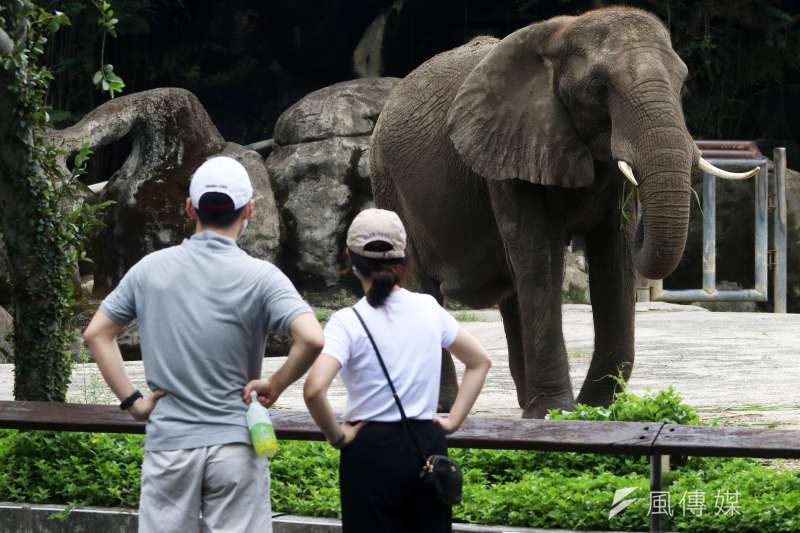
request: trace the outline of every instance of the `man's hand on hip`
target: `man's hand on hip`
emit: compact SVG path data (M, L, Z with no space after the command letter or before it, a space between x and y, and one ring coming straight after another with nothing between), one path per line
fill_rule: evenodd
M262 379L252 380L243 388L243 400L249 404L251 391L255 391L258 396L258 400L264 407L270 407L275 403L282 392L283 388L277 385L272 378L268 379Z
M297 316L291 323L290 328L293 343L286 361L273 373L269 379L258 379L250 381L243 389L243 398L246 404L250 402L250 391L255 390L258 394L258 401L266 407L272 406L287 387L299 379L309 368L318 356L324 345L324 338L322 329L314 314L309 312Z
M162 390L157 390L147 396L136 400L128 410L128 411L137 421L147 421L150 415L159 399L166 395L166 392Z

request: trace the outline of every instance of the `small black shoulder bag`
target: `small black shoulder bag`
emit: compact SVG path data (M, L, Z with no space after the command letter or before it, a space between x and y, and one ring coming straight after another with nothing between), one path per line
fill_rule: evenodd
M361 315L356 309L352 308L365 331L377 356L384 374L389 384L395 401L398 407L404 427L422 459L423 465L419 475L423 485L445 505L452 506L461 502L463 480L460 467L457 462L445 455L432 454L426 458L418 441L412 431L398 395L376 344L371 333Z

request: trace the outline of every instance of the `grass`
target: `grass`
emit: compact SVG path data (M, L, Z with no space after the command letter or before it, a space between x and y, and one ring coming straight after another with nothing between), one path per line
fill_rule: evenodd
M330 309L337 310L354 305L361 298L349 290L342 288L323 291L307 291L302 294L303 298L314 308Z
M334 311L330 309L324 308L314 308L315 315L317 320L321 323L327 322L330 318Z
M585 304L589 303L589 299L587 298L586 291L571 283L566 291L562 290L562 303L571 304Z
M475 322L483 320L479 314L474 312L468 311L457 311L452 313L454 317L457 321L462 322Z

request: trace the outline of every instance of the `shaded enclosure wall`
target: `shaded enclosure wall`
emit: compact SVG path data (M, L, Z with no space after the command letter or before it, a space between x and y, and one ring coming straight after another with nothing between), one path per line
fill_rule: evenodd
M598 0L272 0L265 2L238 0L115 0L114 7L120 20L118 39L108 41L106 59L126 81L126 93L171 86L186 88L196 94L225 140L244 144L272 137L277 117L304 94L336 82L369 75L402 77L432 56L484 33L500 37L533 22L564 14L575 14L613 2ZM691 71L683 105L690 131L696 138L729 139L756 139L768 157L774 145L788 147L789 166L800 169L800 5L790 0L642 0L614 3L644 8L660 16L672 33L674 47ZM95 23L96 15L83 0L47 1L48 7L69 12L74 25L59 32L47 53L56 75L50 96L56 120L63 126L73 123L106 98L91 87L90 79L99 62L100 34ZM752 213L742 213L732 204L718 206L720 224L736 225L739 229L719 241L718 280L752 280L751 246L752 238ZM123 141L100 151L90 161L90 181L106 180L126 157L130 147ZM699 252L685 255L682 267L667 282L667 286L700 286ZM751 189L749 184L721 185L742 190L737 196L746 198ZM690 249L699 250L699 227L690 234ZM694 205L693 221L701 220Z
M357 77L353 64L354 50L367 32L367 51L360 56L382 75L401 77L436 53L457 46L478 34L504 35L527 24L561 14L574 14L607 3L599 0L568 1L520 0L272 0L268 2L192 0L116 0L114 6L120 19L118 40L108 40L107 59L125 80L127 93L163 86L184 87L196 94L227 141L246 143L271 137L278 115L302 95L332 83ZM790 165L800 166L797 141L800 136L800 112L800 7L790 0L648 0L616 3L641 7L657 13L671 27L675 48L689 66L691 77L684 103L691 133L701 138L746 138L789 146ZM100 103L102 97L88 82L97 65L100 35L95 25L95 13L80 2L58 0L47 5L70 13L75 25L59 33L49 51L56 74L51 96L56 118L66 126ZM113 164L100 162L96 172L113 170ZM374 20L384 13L385 24Z

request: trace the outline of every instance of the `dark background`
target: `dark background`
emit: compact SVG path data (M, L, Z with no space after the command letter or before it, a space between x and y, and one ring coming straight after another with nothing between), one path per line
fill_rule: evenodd
M401 77L437 53L460 45L479 34L502 37L525 25L561 14L576 14L611 3L600 0L225 0L112 0L119 21L117 39L108 39L105 59L126 82L125 94L157 87L179 86L195 92L226 140L245 144L271 138L279 115L302 96L321 87L356 77L352 54L366 29L381 13L389 13L381 46L382 75ZM619 3L642 8L657 14L671 30L674 47L691 71L683 106L691 134L700 139L755 139L764 154L771 157L773 146L786 146L790 167L800 168L800 2L789 0L644 0ZM67 12L74 24L55 34L46 54L55 76L50 95L51 113L58 127L69 125L109 97L93 88L91 78L99 65L102 34L97 25L97 10L86 0L46 2L48 8ZM718 278L752 286L752 249L753 231L753 214L750 208L751 183L721 183L718 195ZM700 225L695 222L681 266L665 285L671 288L700 287ZM124 140L96 152L89 165L89 182L106 180L122 163L131 149ZM703 219L693 201L693 221Z
M118 38L107 41L106 59L127 84L124 94L157 87L178 86L195 92L226 140L244 143L270 138L279 114L306 93L335 82L354 78L352 53L370 22L394 3L390 0L225 0L114 0L113 7L119 19ZM767 155L775 144L789 147L790 165L800 166L800 101L800 6L789 0L651 0L616 3L644 8L660 16L672 31L674 47L690 68L689 90L684 103L689 128L696 138L757 139ZM519 0L405 0L399 10L390 10L383 42L383 75L401 77L438 52L453 48L482 33L501 37L525 25L560 14L576 14L607 3L601 1ZM90 77L98 66L101 34L96 24L96 10L82 1L49 1L46 6L69 13L74 25L56 34L47 54L56 76L49 97L58 126L71 124L108 97L93 88ZM98 154L92 171L113 171L120 155Z

